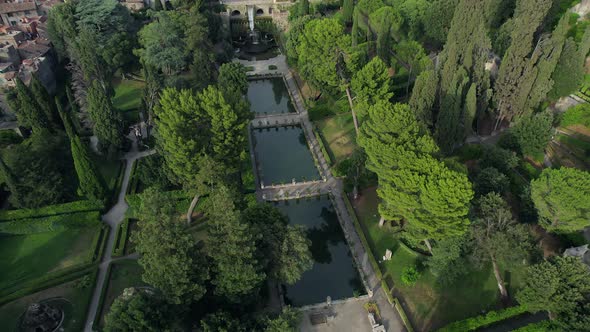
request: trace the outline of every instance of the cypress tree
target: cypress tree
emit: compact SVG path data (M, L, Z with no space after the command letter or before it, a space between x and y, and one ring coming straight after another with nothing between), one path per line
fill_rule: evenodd
M473 134L473 129L474 121L477 115L477 88L476 84L472 84L467 93L465 101L464 121L465 135L467 137Z
M30 85L30 90L32 95L40 108L45 114L50 123L56 124L55 111L53 107L52 99L46 89L39 80L36 75L32 75Z
M22 205L22 197L20 197L20 192L17 187L17 182L15 176L5 163L1 155L0 156L0 174L3 180L11 194L11 201L16 203L18 205Z
M403 19L399 12L393 8L385 5L369 15L369 19L371 28L369 30L375 31L377 36L377 54L385 63L389 63L391 46L392 47L391 43L394 39L395 33L400 29Z
M533 68L527 68L530 60L529 57L534 47L535 35L543 21L552 4L552 0L518 0L515 15L513 19L514 28L511 35L511 43L506 52L503 58L494 89L494 100L497 110L497 117L496 128L502 120L506 119L510 120L515 116L524 112L523 108L530 89L525 89L524 86L532 86L530 74L526 81L524 75Z
M475 105L477 109L485 110L488 102L489 76L485 69L485 65L491 44L485 28L484 8L485 0L461 0L455 11L445 46L441 55L442 66L440 72L440 109L437 116L436 131L436 137L441 149L447 153L451 152L457 144L463 141L465 133L464 126L470 116L464 113L466 109L466 95L471 86L475 85L477 99Z
M568 21L569 17L566 14L559 22L549 38L546 38L539 41L531 58L528 68L528 74L524 80L525 82L530 81L532 84L526 97L526 101L524 105L523 111L528 112L538 107L545 98L553 86L553 81L551 77L555 69L560 58L568 29ZM529 88L525 84L523 89Z
M590 50L590 27L587 27L581 42L578 45L572 37L568 38L565 43L561 56L553 73L552 77L554 84L549 96L552 99L556 99L574 93L582 83L584 78L584 68L586 56Z
M309 0L301 0L300 7L300 16L310 15L310 7Z
M94 124L94 133L98 138L102 146L102 147L113 148L119 148L123 145L122 122L121 115L114 110L110 97L102 87L98 81L93 81L92 85L89 87L87 96L88 112Z
M416 116L419 121L423 123L427 128L431 128L433 125L433 114L432 110L435 102L438 83L438 74L433 70L427 70L420 73L415 82L409 102L409 106Z
M65 129L70 141L70 147L79 184L79 190L88 198L92 200L104 200L106 191L105 188L99 177L98 172L93 162L87 147L84 144L76 133L70 118L64 111L58 98L56 97L56 103L58 112L63 122Z
M48 128L49 124L49 120L44 112L40 111L40 107L29 89L25 85L20 78L16 78L16 83L17 103L14 103L19 107L16 111L18 122L22 125L33 129L34 131Z
M354 8L354 0L344 0L343 4L342 15L344 22L346 25L350 25L352 23L352 19Z

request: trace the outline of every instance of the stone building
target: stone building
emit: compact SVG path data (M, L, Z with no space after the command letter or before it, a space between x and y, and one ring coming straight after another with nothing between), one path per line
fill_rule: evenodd
M0 0L0 18L3 25L11 26L15 26L19 24L21 19L27 17L33 17L40 16L37 10L37 3L33 0Z

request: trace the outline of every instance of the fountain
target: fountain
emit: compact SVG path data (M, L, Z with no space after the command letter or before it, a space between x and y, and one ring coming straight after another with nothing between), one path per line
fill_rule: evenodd
M254 7L252 6L248 6L247 9L248 18L250 31L254 31Z
M248 22L247 31L242 32L240 35L234 37L233 44L238 50L238 57L244 57L250 60L260 56L265 57L264 53L276 45L272 35L264 31L260 31L256 29L255 24L256 8L253 6L247 6L247 16Z

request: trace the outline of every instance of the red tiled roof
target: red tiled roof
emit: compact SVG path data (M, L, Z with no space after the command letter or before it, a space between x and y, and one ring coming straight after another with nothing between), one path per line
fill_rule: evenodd
M31 1L32 2L12 3L0 3L0 13L6 13L19 12L27 10L34 10L36 9L36 5L35 3Z

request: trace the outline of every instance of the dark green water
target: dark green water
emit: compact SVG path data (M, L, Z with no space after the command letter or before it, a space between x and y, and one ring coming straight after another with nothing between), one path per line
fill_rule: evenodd
M295 112L295 110L291 102L289 94L282 78L271 78L269 79L259 79L249 81L249 86L247 94L247 97L251 104L251 111L257 114L275 114Z
M286 303L295 306L300 306L325 302L328 295L333 300L348 298L354 296L355 291L359 294L364 294L363 286L357 271L353 264L353 260L335 211L329 198L325 197L317 198L293 200L275 203L278 208L289 217L290 223L303 225L307 229L308 237L312 243L311 249L314 261L313 268L303 274L302 278L294 285L284 286Z
M252 134L254 149L259 170L259 176L265 185L285 183L289 183L294 179L299 182L305 180L314 180L321 179L308 146L303 131L300 126L290 126L288 127L278 127L252 130Z

